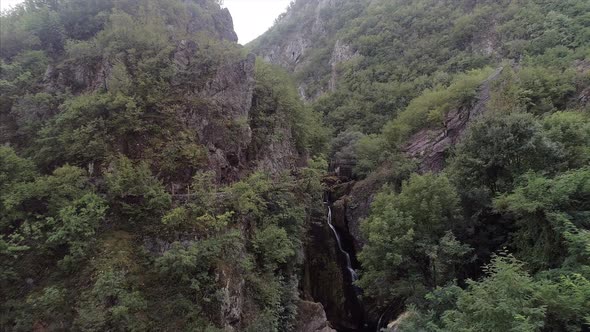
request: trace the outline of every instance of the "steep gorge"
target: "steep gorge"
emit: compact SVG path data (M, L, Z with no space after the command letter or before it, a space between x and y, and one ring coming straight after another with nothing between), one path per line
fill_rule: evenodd
M300 96L310 108L321 114L333 133L330 169L335 174L326 181L333 199L330 211L338 234L346 239L346 251L360 253L367 242L360 223L370 216L370 209L378 193L390 190L399 192L411 174L446 173L458 146L468 134L472 124L511 112L530 112L542 116L557 110L588 111L588 104L583 102L588 82L578 64L587 62L587 41L582 40L587 33L574 3L570 10L558 3L544 4L534 1L526 1L525 9L515 1L369 1L301 0L293 3L269 31L247 46L260 57L291 72L295 78ZM364 320L370 325L399 326L395 319L404 309L404 298L380 294L382 298L362 296ZM478 232L488 234L491 250L500 250L498 244L506 238L491 225L495 222L509 229L508 222L487 208L470 216L472 207L466 207L466 218L486 220L481 230L468 229L463 240L477 247L468 237ZM323 304L334 327L344 329L342 315L333 314L333 303L343 296L333 290L331 299L322 294L313 298ZM557 26L540 18L560 16L570 18L567 32L560 41L549 37ZM480 277L479 268L490 260L490 251L482 250L460 276ZM516 100L532 90L548 99L520 103ZM564 79L561 84L539 76L543 66ZM571 54L562 64L548 63L558 49ZM567 86L562 92L544 94L543 80L550 85ZM354 257L351 264L363 275L363 268ZM527 32L512 33L517 24L526 27ZM360 309L351 303L348 308L338 308L343 312ZM345 258L339 265L347 274ZM573 71L578 82L570 85ZM340 285L331 284L328 289L339 289ZM520 95L510 89L521 89ZM404 270L391 273L405 274ZM338 278L339 283L348 281Z
M578 1L366 0L296 0L268 32L246 47L238 46L230 12L214 0L98 0L38 0L2 15L0 78L0 292L0 330L118 330L364 332L386 327L394 332L407 321L415 326L463 326L470 322L495 323L485 331L509 330L523 321L534 321L538 328L525 331L562 331L581 326L585 306L586 256L587 175L589 123L588 5ZM506 270L526 286L498 293L524 296L517 310L526 320L476 318L457 314L459 299ZM540 183L547 197L522 207L517 204L534 199ZM505 256L509 249L534 269ZM530 205L541 209L529 223ZM524 246L539 239L544 248ZM548 201L555 194L571 196Z

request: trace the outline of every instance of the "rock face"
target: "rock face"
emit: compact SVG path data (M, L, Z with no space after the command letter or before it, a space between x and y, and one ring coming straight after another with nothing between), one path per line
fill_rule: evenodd
M268 62L282 67L295 74L310 71L310 67L319 68L322 72L330 67L331 73L330 80L312 92L307 91L308 86L317 83L318 78L310 77L300 82L298 90L303 100L309 101L314 99L326 92L335 90L338 79L338 65L360 55L353 50L351 46L338 39L334 41L326 30L327 20L326 15L331 11L338 10L338 6L344 2L343 0L298 0L293 4L291 9L280 18L278 26L282 31L283 37L279 40L274 40L270 43L254 44L253 52L260 56ZM331 56L323 61L320 65L312 51L321 44L328 46ZM309 73L313 76L316 73Z
M289 10L280 18L279 22L286 22L297 21L296 26L291 28L287 37L282 39L280 43L274 43L268 48L255 49L255 52L271 63L279 65L292 72L296 72L302 69L307 63L308 59L305 58L313 46L314 40L325 36L324 21L322 17L322 11L330 8L334 8L338 2L343 0L298 0L292 7L293 10ZM296 13L306 13L305 17L295 17Z
M218 175L217 181L225 183L235 181L248 172L257 167L258 163L249 161L248 151L252 136L249 119L255 81L255 54L250 54L241 60L237 58L231 63L198 71L206 73L201 77L196 77L199 87L186 92L184 107L178 107L177 114L178 118L188 128L196 133L202 145L206 146L208 168ZM79 63L73 60L66 63L59 63L48 66L44 76L45 88L50 91L68 90L74 93L81 93L110 89L109 83L113 70L112 59L97 57L91 61ZM220 40L237 42L237 36L234 31L232 17L227 9L206 8L213 14L206 19L193 19L186 28L191 32L207 34ZM280 162L289 156L296 155L295 149L290 147L292 137L283 135L284 139L273 142L260 164L266 169L282 169L293 163ZM171 61L179 73L189 72L200 47L196 42L187 40L178 40ZM182 79L173 78L170 83L174 86L181 83ZM211 2L198 0L201 6L210 6Z
M584 108L590 108L590 87L584 89L578 93L576 102ZM590 75L590 60L577 60L575 63L575 67L578 72L586 75Z
M444 168L448 150L459 142L470 122L486 112L486 104L490 97L490 85L502 73L502 68L499 68L481 85L477 101L473 107L454 110L448 113L445 118L445 127L440 129L425 129L413 135L409 140L404 150L408 156L418 161L420 172L439 172ZM345 210L345 219L350 233L354 241L354 247L357 252L361 250L365 243L360 231L360 222L368 216L374 196L385 183L386 176L377 171L372 173L366 178L360 181L356 181L344 199L346 203Z
M286 169L291 169L295 167L304 165L306 161L306 156L299 155L295 145L291 129L287 124L282 124L274 129L273 133L258 152L249 154L249 159L253 161L253 168L274 174Z
M44 75L45 88L50 91L56 91L63 90L64 87L67 87L75 93L93 91L101 89L108 89L108 81L111 75L113 65L106 59L98 59L93 63L66 63L66 65L55 65L51 64L48 66Z
M220 319L224 326L226 331L234 331L236 326L238 326L241 321L242 313L244 305L244 291L245 281L242 277L233 272L231 268L227 267L228 268L222 268L218 276L218 282L222 285L221 292L222 297L220 315Z
M204 89L198 95L207 102L203 105L197 105L186 111L184 115L187 125L197 132L202 144L207 147L209 154L209 169L216 171L220 181L225 182L235 181L239 178L242 170L246 168L247 150L252 138L252 133L248 122L249 112L251 107L254 84L254 76L255 58L251 53L246 59L226 65L219 69L214 77L207 82Z
M329 326L323 306L321 304L307 301L300 301L298 306L297 317L296 321L297 321L294 331L297 332L337 332Z
M475 105L469 108L456 109L447 113L444 120L444 128L432 129L425 129L418 132L409 139L404 151L408 156L419 161L419 172L440 172L445 166L445 160L448 149L456 144L462 137L468 125L468 123L486 111L486 104L490 97L490 84L502 73L502 68L498 68L481 86Z
M331 76L328 89L332 92L336 90L338 77L338 65L345 62L350 60L355 57L360 56L357 52L354 52L351 46L344 43L339 40L337 40L334 47L330 61L331 72Z
M234 29L233 23L233 19L228 9L225 8L213 15L215 29L218 33L220 38L233 42L238 42L238 37Z
M191 22L191 23L188 27L188 32L192 33L196 33L204 31L207 31L212 34L216 38L233 42L238 42L238 37L234 30L233 19L228 9L224 8L221 9L217 6L212 14L211 19L199 17L195 17ZM202 7L211 10L211 4L205 0L194 0Z
M375 195L386 182L386 177L376 172L377 173L372 173L364 180L355 182L350 192L347 197L346 218L350 234L354 240L355 251L360 252L365 243L365 239L361 236L360 227L361 221L369 215L370 207Z

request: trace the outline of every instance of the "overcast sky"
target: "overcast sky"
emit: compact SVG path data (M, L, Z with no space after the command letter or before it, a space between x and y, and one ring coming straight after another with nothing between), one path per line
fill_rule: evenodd
M234 26L239 38L239 42L243 44L247 43L265 32L274 22L275 18L285 11L291 0L224 0L224 4L230 11L234 20Z
M0 0L0 9L3 10L7 9L13 6L18 3L22 2L22 0Z
M271 27L276 17L285 11L291 0L224 0L224 4L230 11L234 20L235 29L238 35L240 44L245 44L259 36ZM0 0L0 6L3 11L23 1L21 0Z

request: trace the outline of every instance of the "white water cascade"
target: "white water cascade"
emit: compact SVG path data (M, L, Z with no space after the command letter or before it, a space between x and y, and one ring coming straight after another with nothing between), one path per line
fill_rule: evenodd
M352 282L358 280L358 276L356 272L352 267L351 259L349 253L344 250L338 232L332 224L332 213L330 205L328 205L328 211L327 220L328 224L334 235L339 249L346 259L347 271L348 269Z

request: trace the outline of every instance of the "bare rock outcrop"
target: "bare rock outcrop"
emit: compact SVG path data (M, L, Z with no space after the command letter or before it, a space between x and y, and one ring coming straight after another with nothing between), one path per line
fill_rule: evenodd
M244 291L245 283L244 277L235 271L230 267L223 267L217 275L221 288L221 304L220 317L226 331L235 331L241 322L244 305L245 297Z
M201 144L207 146L209 169L214 170L218 176L218 181L229 182L239 179L241 173L247 166L247 150L252 138L252 133L248 121L254 86L254 77L255 57L251 53L247 58L221 67L212 78L207 81L203 89L198 92L198 98L202 103L193 104L187 109L182 111L179 115L187 126L197 132Z
M400 325L405 321L411 318L413 313L409 312L404 312L393 321L388 324L387 327L387 331L390 332L399 332Z
M579 92L575 101L579 105L584 108L590 108L590 87L588 87ZM586 75L590 75L590 60L577 60L574 64L575 68L577 72Z
M445 162L447 151L453 146L458 143L465 131L470 121L486 112L486 104L490 98L491 83L498 78L503 68L498 68L480 87L477 101L472 107L455 109L447 113L444 119L444 127L435 129L423 129L412 136L405 147L404 152L410 157L419 161L419 172L440 172L445 166Z
M295 145L295 141L291 129L286 122L275 128L273 133L268 138L268 139L258 152L249 156L253 163L252 168L274 174L276 174L283 170L291 169L297 166L302 166L306 161L306 156L300 156Z
M329 91L336 91L337 84L338 78L338 65L347 61L348 61L357 56L359 56L358 52L354 52L351 46L347 44L342 42L341 40L337 40L334 47L330 61L331 70L332 72L329 84Z
M213 19L216 32L217 30L218 36L222 39L227 40L233 42L238 42L238 37L234 29L233 23L233 19L228 9L224 8L212 15Z
M279 20L278 28L287 31L282 39L267 43L263 46L255 45L254 52L262 57L267 62L280 66L293 73L298 73L309 70L310 66L317 66L317 59L313 59L312 51L318 47L318 43L327 43L327 49L331 49L331 59L323 64L331 67L333 72L331 80L311 93L306 90L311 83L316 83L313 78L299 82L299 93L303 100L308 101L317 98L329 90L333 90L336 84L337 76L336 66L340 63L350 59L356 54L350 46L339 40L330 40L326 27L326 13L337 8L343 0L298 0ZM307 15L294 17L300 13L305 13Z
M375 195L385 183L387 177L379 173L381 172L375 172L370 174L367 178L360 181L355 182L347 198L346 219L348 223L348 228L350 233L354 240L353 242L355 247L356 252L360 252L365 243L365 240L360 231L360 227L361 221L369 215L371 203L372 203Z
M298 312L296 321L297 321L294 332L336 332L336 330L332 329L329 324L327 320L326 314L323 307L320 303L316 303L307 301L300 301L298 305Z

